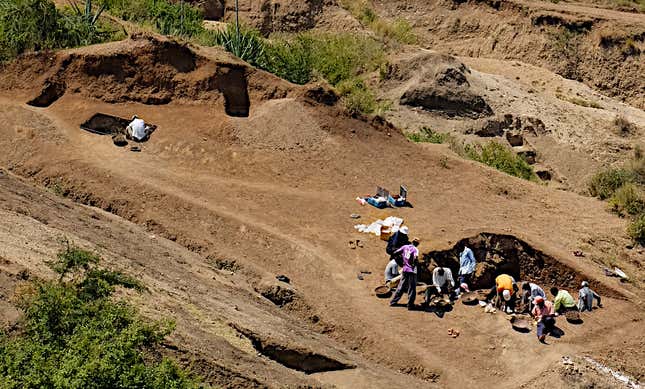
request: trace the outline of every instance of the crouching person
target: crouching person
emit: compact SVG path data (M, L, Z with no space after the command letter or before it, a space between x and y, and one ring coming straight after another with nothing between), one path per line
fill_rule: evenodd
M554 308L552 303L545 300L542 296L538 296L533 300L534 306L532 313L533 317L537 320L537 336L540 342L544 343L547 334L551 333L555 326L556 321Z
M432 297L438 295L449 294L451 301L454 297L454 291L455 283L450 269L446 267L438 267L433 270L433 285L427 288L425 294L425 298L424 305L428 306Z
M577 310L578 308L575 301L571 295L567 291L563 289L558 289L557 287L553 287L549 290L554 297L554 311L559 314L563 314L568 311Z
M395 306L401 298L403 293L407 291L408 297L407 306L408 310L413 310L416 296L417 270L417 263L419 252L417 248L419 244L419 240L415 238L412 243L404 246L397 250L401 254L403 261L401 280L398 285L394 295L390 302L390 306Z
M602 308L601 300L600 296L590 289L589 285L587 281L583 281L581 285L582 288L579 291L579 295L578 308L580 312L588 311L592 311L593 301L594 299L597 300L597 306Z
M150 134L154 131L155 127L153 126L146 125L144 120L137 117L137 115L134 115L130 124L126 128L126 135L127 139L133 140L137 142L143 142L149 140Z

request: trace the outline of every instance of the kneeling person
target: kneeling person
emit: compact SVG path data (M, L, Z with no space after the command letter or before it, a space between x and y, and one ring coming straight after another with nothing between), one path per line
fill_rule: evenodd
M449 294L451 299L453 298L453 293L455 285L451 270L446 267L438 267L433 270L433 285L427 288L425 294L425 305L429 304L432 297L436 295Z
M537 336L540 342L544 342L546 335L554 329L556 320L554 316L555 312L553 308L553 304L540 296L537 296L533 301L535 305L531 313L534 318L538 321L537 328Z
M549 290L554 297L554 311L557 313L562 314L572 310L577 310L576 302L573 298L569 293L569 292L563 289L559 290L557 287L553 287Z
M146 125L143 119L138 118L138 116L134 115L131 122L126 129L126 134L127 138L140 142L146 141L149 137L153 130L153 128Z
M583 312L586 310L592 311L593 303L593 299L597 300L597 306L602 308L601 300L600 296L594 291L590 289L588 281L583 281L581 286L583 287L579 291L579 298L578 307L579 311Z

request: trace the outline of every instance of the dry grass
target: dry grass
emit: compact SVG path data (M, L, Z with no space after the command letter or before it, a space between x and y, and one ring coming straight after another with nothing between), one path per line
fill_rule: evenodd
M582 98L573 96L567 96L560 93L556 93L556 97L561 100L577 105L588 108L602 109L603 107L599 104L597 102L586 100Z

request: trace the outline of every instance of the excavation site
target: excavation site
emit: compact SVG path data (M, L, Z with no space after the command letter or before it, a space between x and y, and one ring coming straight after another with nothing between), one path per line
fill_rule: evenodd
M519 1L321 0L135 0L0 0L0 388L396 388L642 388L645 376L645 11L642 0Z

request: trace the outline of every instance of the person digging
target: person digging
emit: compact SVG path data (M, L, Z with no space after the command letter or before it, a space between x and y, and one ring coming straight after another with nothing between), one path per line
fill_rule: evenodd
M564 314L569 311L577 311L578 308L574 299L569 293L569 292L563 289L558 289L557 287L553 287L549 290L554 297L554 312L558 314Z
M433 271L432 279L434 283L426 289L425 296L424 307L428 307L431 301L434 296L442 296L445 294L449 295L450 300L454 300L454 289L455 283L450 269L446 267L436 267Z
M589 283L587 281L583 281L581 285L581 289L579 291L578 308L580 312L588 311L592 311L593 307L593 300L596 299L598 308L602 308L601 299L599 295L589 287Z
M499 308L503 305L503 308L506 313L512 313L515 308L515 301L516 293L519 289L517 286L513 277L506 274L501 274L495 278L495 284L487 296L487 301L492 302L494 301L494 305Z
M531 313L533 317L537 320L537 337L540 342L545 343L546 335L551 333L554 330L556 321L554 308L552 303L546 300L541 296L537 296L533 301L535 304Z
M125 132L126 138L130 140L134 140L136 142L143 142L147 141L152 133L155 129L155 126L146 125L144 120L137 117L137 115L134 115L130 124L126 127Z

